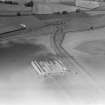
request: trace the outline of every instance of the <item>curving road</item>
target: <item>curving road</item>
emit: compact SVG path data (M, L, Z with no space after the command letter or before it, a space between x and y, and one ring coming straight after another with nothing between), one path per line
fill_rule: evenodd
M66 33L63 32L63 28L61 27L56 27L56 30L54 34L52 36L51 34L50 40L51 46L54 50L56 52L56 56L57 55L61 57L64 64L68 66L70 66L70 68L73 67L72 69L76 67L76 68L80 67L80 68L84 69L84 67L82 67L76 59L65 50L62 46L63 41Z
M96 87L98 91L102 93L105 92L105 91L102 87L98 86L97 82L95 81L91 74L87 72L83 66L76 60L74 56L70 55L62 46L63 41L65 36L65 32L64 34L63 29L62 27L56 27L55 33L50 36L50 40L51 46L54 50L56 54L57 55L61 57L63 59L61 59L62 61L68 69L69 73L72 73L76 76L77 80L84 81L83 83L86 82L86 84L91 84L91 85Z

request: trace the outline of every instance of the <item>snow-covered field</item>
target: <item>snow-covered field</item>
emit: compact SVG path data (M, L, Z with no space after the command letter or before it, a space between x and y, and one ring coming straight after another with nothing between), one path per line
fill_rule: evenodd
M69 104L76 105L104 105L105 101L104 102L105 92L105 86L104 82L105 78L104 76L105 72L104 70L105 66L104 64L105 62L104 55L101 56L101 54L104 54L104 36L105 28L97 30L77 33L69 33L65 38L63 45L64 47L68 52L73 54L77 59L85 68L86 72L91 76L92 81L94 81L94 84L90 83L84 79L86 77L81 77L79 73L68 73L63 76L59 77L54 77L54 79L43 80L38 78L35 72L33 72L33 69L30 63L31 60L38 54L43 52L47 52L46 46L48 49L49 45L49 40L45 38L39 38L39 42L35 40L36 44L35 45L27 44L15 44L15 45L8 48L0 48L0 104L3 105L36 105L34 104L43 105L71 105ZM99 47L103 49L99 51L97 47ZM96 47L95 51L95 55L94 52L94 47ZM91 39L91 43L87 43L90 41ZM92 41L92 40L96 40L97 41Z
M81 65L84 66L86 73L90 75L95 82L96 82L98 86L104 90L105 88L105 82L104 84L105 78L105 28L100 29L91 31L83 32L73 33L69 33L65 38L64 44L63 45L66 50L71 54L74 55L78 62L80 62Z
M105 46L105 28L85 32L71 33L67 34L64 41L63 46L70 54L74 55L79 62L84 66L85 70L94 82L94 84L90 83L80 76L82 74L76 73L71 73L73 72L68 73L63 76L55 77L51 79L42 80L40 77L39 79L34 71L33 73L33 69L30 63L31 60L40 53L45 53L48 51L49 45L49 39L45 37L37 39L32 41L36 41L34 45L30 44L14 44L14 45L10 47L0 48L0 105L104 105L105 103L105 82L104 84L105 78Z

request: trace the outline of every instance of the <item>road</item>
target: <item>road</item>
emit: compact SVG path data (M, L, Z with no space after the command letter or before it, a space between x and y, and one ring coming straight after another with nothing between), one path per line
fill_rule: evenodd
M64 33L62 28L58 28L52 36L51 34L50 40L51 46L54 50L56 53L56 55L61 56L59 57L64 58L62 59L64 63L68 66L70 66L71 69L71 65L74 69L76 66L76 69L81 68L81 69L85 69L75 58L75 57L68 53L62 46L63 41L66 34L67 33ZM69 64L67 63L69 60Z
M82 66L75 58L76 57L74 57L63 48L62 45L65 35L65 32L64 34L62 27L61 29L57 29L55 32L55 34L51 35L50 40L51 46L54 50L56 53L56 55L60 56L62 58L62 62L65 64L69 71L67 74L71 76L72 75L74 75L74 77L70 77L69 79L74 78L76 78L76 82L74 79L72 79L75 85L75 81L78 85L78 83L83 86L86 85L87 87L91 86L91 88L94 88L98 91L95 93L99 94L103 94L105 91L104 89L100 87L94 79L91 74L90 74L84 69L86 68ZM71 96L71 92L69 88L68 88L63 85L63 89L64 87L66 91L67 89L67 93L70 94L68 95L72 97L72 98L70 99L75 100L75 96L76 98L75 94L74 97ZM69 82L68 84L70 85ZM76 93L72 93L74 94ZM62 88L62 85L61 86ZM78 86L77 87L78 89Z

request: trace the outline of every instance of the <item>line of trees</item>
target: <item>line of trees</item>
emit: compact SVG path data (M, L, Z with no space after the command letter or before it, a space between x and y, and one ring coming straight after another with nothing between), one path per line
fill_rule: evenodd
M19 3L15 1L0 1L0 3L8 4L13 5L18 5Z

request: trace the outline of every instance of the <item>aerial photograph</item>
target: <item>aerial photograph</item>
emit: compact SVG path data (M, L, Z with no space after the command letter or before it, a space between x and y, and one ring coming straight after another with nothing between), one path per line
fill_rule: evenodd
M0 105L105 105L105 0L0 0Z

